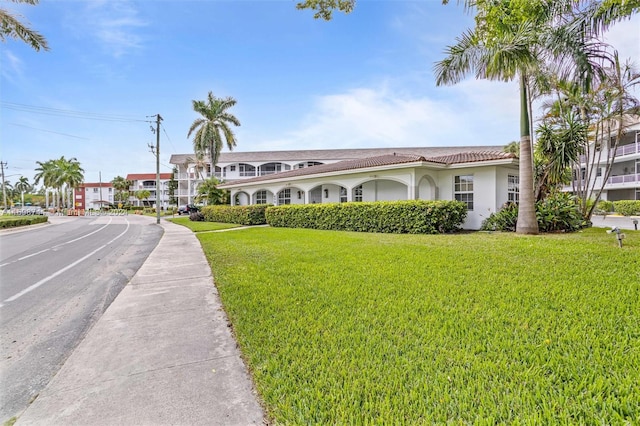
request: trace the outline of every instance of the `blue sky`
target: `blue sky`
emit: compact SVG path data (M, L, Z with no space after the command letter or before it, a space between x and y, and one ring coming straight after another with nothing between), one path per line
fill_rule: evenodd
M359 1L352 15L335 14L332 22L313 19L311 11L296 11L294 0L253 1L175 0L117 1L43 0L35 7L2 1L2 6L19 13L49 40L51 52L36 52L23 43L12 40L0 44L0 158L8 164L7 179L14 183L21 174L32 179L36 162L65 156L77 158L82 164L87 182L108 181L119 174L155 172L155 158L146 145L156 143L148 122L157 112L164 118L161 134L161 172L170 172L169 155L192 152L192 143L186 135L196 115L190 101L205 99L209 90L219 97L231 96L239 102L231 111L243 124L236 130L238 151L380 147L502 145L518 138L518 91L515 84L468 80L452 87L435 87L432 65L443 57L443 49L472 24L472 17L453 1L444 7L440 0L406 1ZM636 17L613 28L607 39L620 50L623 57L640 58L640 20Z

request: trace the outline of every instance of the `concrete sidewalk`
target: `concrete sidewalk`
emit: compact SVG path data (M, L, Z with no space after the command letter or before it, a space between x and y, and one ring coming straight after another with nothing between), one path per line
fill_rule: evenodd
M58 373L34 402L18 419L18 425L263 425L264 416L220 304L209 266L195 235L188 229L163 220L164 235L144 264L72 354Z

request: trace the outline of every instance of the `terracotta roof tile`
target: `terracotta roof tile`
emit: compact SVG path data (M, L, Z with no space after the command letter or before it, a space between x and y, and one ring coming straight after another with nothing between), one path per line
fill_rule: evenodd
M463 152L449 155L427 158L427 161L445 164L452 164L487 161L517 158L512 154L499 151L483 151L481 152Z

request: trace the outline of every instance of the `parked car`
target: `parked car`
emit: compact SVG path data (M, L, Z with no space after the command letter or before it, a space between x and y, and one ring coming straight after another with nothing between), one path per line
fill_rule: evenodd
M190 214L190 213L199 211L198 207L194 205L181 205L180 207L179 205L178 211L177 211L179 215L186 214Z

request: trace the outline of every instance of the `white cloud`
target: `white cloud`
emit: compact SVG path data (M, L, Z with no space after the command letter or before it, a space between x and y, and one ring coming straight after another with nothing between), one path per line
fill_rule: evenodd
M138 17L138 11L127 1L100 1L98 2L90 2L85 11L84 21L86 25L86 30L100 41L104 49L114 57L118 58L134 50L140 49L142 46L143 38L138 34L136 30L149 24Z
M1 68L2 77L13 83L24 78L23 68L23 61L15 55L8 49L2 49L2 62L3 66Z
M285 138L257 143L257 149L306 149L373 147L447 146L480 145L505 145L510 141L518 138L519 115L517 85L471 80L449 88L440 88L443 98L423 95L400 94L383 85L375 88L355 88L342 93L331 94L319 97L298 128L288 132Z
M638 62L640 59L640 16L636 15L629 19L615 24L605 35L604 40L617 49L620 55L620 59L624 61L629 58L634 62L636 66L640 66Z

